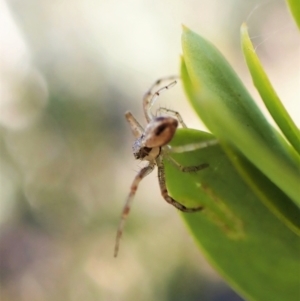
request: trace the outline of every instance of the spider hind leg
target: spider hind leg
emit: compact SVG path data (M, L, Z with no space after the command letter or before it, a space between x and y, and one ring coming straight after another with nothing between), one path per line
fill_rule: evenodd
M201 210L204 208L201 206L193 208L188 208L177 201L170 196L167 189L166 184L165 173L164 166L162 161L158 159L157 161L158 171L159 186L160 186L161 193L166 202L172 205L176 208L183 212L190 213L196 212Z

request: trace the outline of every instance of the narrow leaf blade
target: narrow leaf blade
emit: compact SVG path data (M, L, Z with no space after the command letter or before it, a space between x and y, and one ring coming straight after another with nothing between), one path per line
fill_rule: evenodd
M277 124L285 136L297 152L300 154L300 132L288 113L282 103L271 84L256 54L253 46L249 37L247 27L244 23L241 28L241 35L242 47L245 59L252 77L253 82L266 106L274 120Z

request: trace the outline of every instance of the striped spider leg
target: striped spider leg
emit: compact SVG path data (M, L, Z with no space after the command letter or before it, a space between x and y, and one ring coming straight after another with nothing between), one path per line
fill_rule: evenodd
M205 163L197 166L184 167L168 155L173 152L179 152L191 151L212 145L210 142L193 145L174 147L171 148L168 144L172 139L179 124L183 127L186 127L181 116L178 112L164 108L159 108L157 112L159 115L157 116L152 113L151 108L161 93L169 89L175 85L177 81L173 81L168 85L164 86L153 93L152 91L163 81L159 79L145 95L143 99L143 109L147 124L145 130L130 112L125 112L125 117L130 126L132 132L136 139L133 144L133 154L136 159L148 161L148 164L138 172L131 185L130 192L125 203L118 228L117 233L114 252L114 257L118 255L120 241L125 223L130 211L131 205L139 184L141 180L153 171L156 165L158 169L158 177L161 193L165 201L182 211L187 213L201 211L203 207L188 208L183 205L171 197L168 192L166 185L165 172L163 163L163 159L167 159L183 172L196 172L209 166ZM174 79L174 77L166 79L169 80Z

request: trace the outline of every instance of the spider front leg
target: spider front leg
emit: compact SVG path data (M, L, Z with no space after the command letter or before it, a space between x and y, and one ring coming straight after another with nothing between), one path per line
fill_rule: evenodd
M132 113L128 111L125 113L125 117L130 126L131 129L133 134L136 138L138 138L143 134L144 130L143 128L135 118L132 114Z
M150 162L146 167L142 168L139 172L135 177L130 189L130 192L128 196L124 207L122 213L117 232L116 239L115 243L114 256L117 257L119 249L120 239L121 239L125 223L126 220L130 212L131 205L139 184L142 179L152 172L155 166L155 162Z
M164 81L175 79L179 77L177 76L171 76L171 77L160 79L155 82L144 96L143 100L143 104L144 112L147 122L149 122L153 119L155 118L155 117L151 111L151 109L153 105L162 92L163 92L171 88L175 85L176 85L177 81L175 80L169 84L159 89L155 92L152 91L157 87Z
M178 209L183 212L190 213L199 211L203 209L203 207L201 206L193 208L188 208L178 202L171 197L168 192L166 185L165 172L163 163L161 159L157 157L156 162L156 163L158 167L158 174L159 184L162 196L166 201L167 202L172 205Z

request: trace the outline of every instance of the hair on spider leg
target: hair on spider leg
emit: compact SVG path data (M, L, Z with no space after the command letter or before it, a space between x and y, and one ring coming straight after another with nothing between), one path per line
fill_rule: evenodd
M177 75L173 75L171 76L164 77L159 79L154 82L146 93L146 94L148 93L153 94L153 92L151 92L163 82L166 81L164 82L170 81L168 82L173 81L175 81L181 78Z

